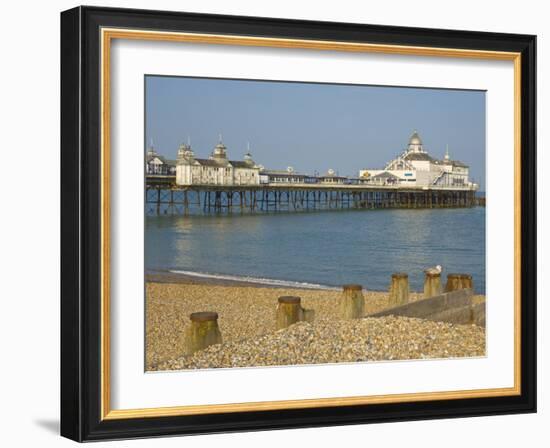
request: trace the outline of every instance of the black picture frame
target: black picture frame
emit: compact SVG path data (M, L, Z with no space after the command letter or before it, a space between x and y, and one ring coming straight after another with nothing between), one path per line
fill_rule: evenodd
M536 102L536 36L526 35L325 22L92 7L78 7L61 13L61 377L61 435L79 441L291 428L536 412ZM101 420L101 350L101 265L100 242L101 227L100 76L100 31L101 27L172 31L329 41L358 42L412 46L515 52L521 53L521 357L521 394L513 396L345 406L108 420Z

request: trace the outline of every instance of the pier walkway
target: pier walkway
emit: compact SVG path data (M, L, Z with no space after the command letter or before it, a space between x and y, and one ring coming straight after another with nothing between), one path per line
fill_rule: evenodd
M478 205L485 205L485 198L476 198L475 190L462 187L412 187L400 185L349 184L310 183L274 183L255 185L201 185L183 186L175 184L175 176L147 176L146 181L146 206L149 212L166 213L170 212L185 213L196 211L207 213L254 212L272 212L283 211L290 212L343 209L415 208L435 208L472 207Z

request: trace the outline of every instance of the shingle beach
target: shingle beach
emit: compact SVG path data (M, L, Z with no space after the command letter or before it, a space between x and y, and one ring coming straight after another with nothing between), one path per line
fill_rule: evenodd
M146 285L146 370L162 370L304 364L432 358L485 356L485 328L474 325L460 325L394 316L348 320L339 320L335 304L341 291L263 287L254 285L183 282L176 283L148 281ZM185 330L190 325L189 314L200 311L216 311L219 316L218 324L223 337L223 343L211 346L190 356L185 356ZM301 322L276 332L275 313L278 297L286 295L300 296L304 307L316 310L314 323ZM364 291L366 315L388 308L388 293ZM411 300L419 300L420 294L411 293ZM484 296L475 296L477 302L484 300Z

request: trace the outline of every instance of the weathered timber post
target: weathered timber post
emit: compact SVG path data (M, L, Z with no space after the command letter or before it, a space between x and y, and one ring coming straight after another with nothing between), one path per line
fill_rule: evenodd
M301 304L301 298L294 296L283 296L278 298L278 304L276 312L276 328L279 330L287 327L297 322L304 320L304 313Z
M449 273L447 276L447 282L445 288L445 292L448 292L457 290L462 289L461 280L461 274Z
M445 291L448 292L466 288L469 288L473 290L473 283L472 276L468 274L460 274L454 273L447 275L447 281Z
M186 335L186 351L188 355L190 355L211 345L222 343L222 336L217 324L218 314L215 312L198 312L190 314L191 325L188 327Z
M397 306L408 303L409 299L409 281L408 274L404 273L394 273L391 278L391 282L389 294L389 300L390 306Z
M441 273L433 273L425 272L424 289L424 298L435 296L441 294Z
M468 274L461 274L461 278L462 288L468 288L473 290L473 282L472 275Z
M344 319L354 319L363 317L365 304L361 285L357 284L347 284L343 286L343 293L339 305L340 317Z

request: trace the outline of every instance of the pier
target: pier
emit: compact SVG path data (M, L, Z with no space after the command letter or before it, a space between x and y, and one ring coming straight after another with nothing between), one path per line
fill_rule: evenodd
M214 213L292 212L309 211L359 209L407 208L462 208L485 204L485 198L477 198L473 189L454 187L406 187L402 185L370 185L366 184L354 185L334 184L277 183L253 185L197 185L187 186L177 185L174 176L155 175L146 177L146 209L149 214Z

